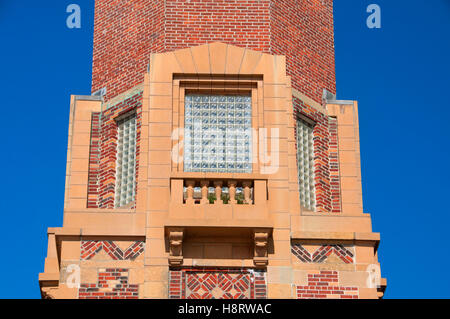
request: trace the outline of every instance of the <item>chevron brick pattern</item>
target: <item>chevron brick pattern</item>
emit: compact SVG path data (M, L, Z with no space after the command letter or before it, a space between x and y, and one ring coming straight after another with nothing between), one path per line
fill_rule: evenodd
M312 253L305 249L302 245L294 242L291 246L291 251L298 259L304 263L322 263L333 253L338 257L346 264L350 264L354 262L354 257L353 253L342 245L323 245L316 250Z
M203 269L190 268L192 269L175 270L171 270L169 276L169 299L265 299L267 289L265 272L253 271L246 269Z
M338 285L339 279L338 280L339 274L335 271L321 271L317 274L308 274L308 286L297 286L296 289L297 295L297 299L358 299L359 291L357 287L342 287Z
M106 252L113 260L134 260L144 252L144 241L137 241L132 244L125 250L123 250L112 241L81 241L81 260L88 260L94 257L98 253L102 250Z
M109 268L105 269L99 269L98 276L98 280L97 284L81 284L79 290L79 299L138 299L139 293L138 285L133 285L128 283L129 272L128 269L114 268Z
M186 299L250 299L250 274L211 273L193 273L188 275L186 285L187 288L186 293Z

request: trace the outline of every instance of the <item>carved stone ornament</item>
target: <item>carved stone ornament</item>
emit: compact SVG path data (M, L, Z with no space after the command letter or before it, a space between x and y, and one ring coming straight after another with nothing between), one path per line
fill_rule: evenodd
M268 257L267 248L268 244L269 232L267 231L259 231L259 230L254 232L254 262L255 266L260 267L264 267L268 265Z
M183 230L177 229L178 230L173 230L169 231L169 245L170 249L169 253L169 264L172 266L178 266L182 264L183 262L182 246L183 238Z

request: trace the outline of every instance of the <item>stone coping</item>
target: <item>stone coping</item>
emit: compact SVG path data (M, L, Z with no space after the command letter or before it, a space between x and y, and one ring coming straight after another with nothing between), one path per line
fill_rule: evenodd
M327 240L350 240L371 241L380 241L380 233L369 233L347 232L315 232L301 231L291 232L291 239L305 239L312 240L310 239Z
M376 233L372 232L371 233L353 232L319 232L299 231L296 232L291 232L291 239L298 240L317 240L324 241L322 240L335 241L349 241L354 242L358 241L369 242L373 243L376 252L380 241L380 233Z

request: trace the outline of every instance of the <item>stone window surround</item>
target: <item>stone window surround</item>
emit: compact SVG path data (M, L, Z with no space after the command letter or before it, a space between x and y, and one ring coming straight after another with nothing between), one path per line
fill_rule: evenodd
M135 199L136 183L136 171L137 167L136 162L137 156L136 152L137 146L137 120L136 111L134 109L128 112L120 114L114 118L117 128L117 134L116 163L116 175L115 202L115 208L121 208L130 206L130 204L134 204ZM134 133L133 142L134 140L134 152L133 156L129 155L128 154L129 158L134 158L134 168L132 176L132 195L130 199L126 203L122 204L122 192L124 192L123 187L118 185L119 178L117 177L123 172L118 168L123 169L119 163L119 137L120 127L121 123L125 123L131 119L133 119ZM125 186L125 191L129 191L128 190Z
M299 113L295 115L296 125L297 126L299 121L303 121L314 129L315 125L318 124L314 120L303 114ZM313 202L314 202L312 207L306 207L302 204L302 200L300 197L301 205L302 207L307 210L311 210L311 211L315 212L316 208L316 195L315 191L316 187L315 183L313 188L314 190L311 195L314 196ZM314 132L313 134L313 145L312 149L313 157L312 163L313 161L313 167L316 167L315 166L315 158L314 137ZM299 152L300 145L298 145L298 137L296 137L297 145L297 152ZM301 195L300 188L300 184L302 183L299 177L299 191ZM312 179L315 180L314 173L314 168L313 168L312 172L313 176ZM296 132L298 131L298 127L296 127ZM299 160L297 157L297 162L299 162Z
M187 94L250 94L252 101L252 120L251 127L254 131L263 126L262 91L263 81L262 76L232 76L226 75L222 76L212 75L197 75L193 76L182 74L174 74L173 86L174 90L174 95L179 97L173 100L173 129L184 129L185 117L184 118L185 96ZM183 162L179 163L172 163L172 170L180 172L184 172ZM252 165L252 173L259 172L259 164L257 160ZM257 149L253 148L253 158L258 158ZM172 140L172 149L180 142L177 140ZM252 140L258 142L258 137L253 135ZM183 149L179 148L179 153L181 157L183 154ZM258 143L253 142L253 146Z
M190 172L220 172L247 173L251 172L252 155L251 106L251 94L197 94L193 93L185 95L185 125L188 129L184 131L184 170Z

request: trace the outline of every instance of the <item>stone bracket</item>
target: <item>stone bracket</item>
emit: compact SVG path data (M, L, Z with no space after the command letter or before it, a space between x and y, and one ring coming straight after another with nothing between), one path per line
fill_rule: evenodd
M182 228L172 228L168 230L169 248L169 257L168 261L170 266L178 266L182 265L183 261L182 245L183 241L184 233L184 229Z
M266 267L268 264L268 248L269 230L254 230L254 265L257 267Z

